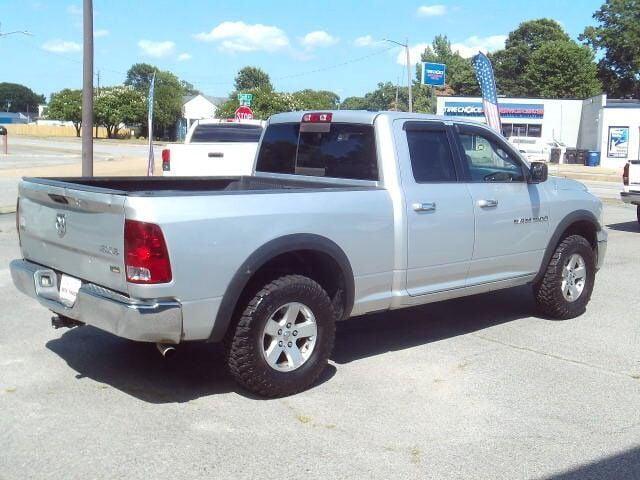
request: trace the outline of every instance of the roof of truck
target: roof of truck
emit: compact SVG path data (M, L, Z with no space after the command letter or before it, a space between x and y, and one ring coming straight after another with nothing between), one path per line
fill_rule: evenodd
M380 116L384 116L393 119L437 120L444 121L463 121L466 123L476 123L483 125L479 122L470 121L466 118L458 118L450 116L446 116L418 113L413 113L394 111L383 111L377 112L361 110L312 110L308 111L300 111L280 113L274 115L269 118L269 123L283 123L300 122L303 116L308 113L332 113L332 122L373 124L376 118Z

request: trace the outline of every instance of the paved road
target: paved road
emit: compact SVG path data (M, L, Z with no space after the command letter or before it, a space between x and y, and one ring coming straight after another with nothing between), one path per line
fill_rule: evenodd
M499 479L544 478L567 479L640 478L640 339L638 323L640 296L638 243L640 235L631 207L607 204L605 213L610 232L609 252L586 315L570 321L551 321L533 316L532 296L525 287L392 313L373 315L340 324L331 364L316 387L295 397L268 401L252 398L237 388L224 371L220 349L207 345L187 345L170 363L163 360L152 346L122 340L90 327L60 331L50 329L47 310L12 290L7 262L19 254L11 215L0 217L0 427L0 479L49 478L311 478L334 479L374 478L476 478Z

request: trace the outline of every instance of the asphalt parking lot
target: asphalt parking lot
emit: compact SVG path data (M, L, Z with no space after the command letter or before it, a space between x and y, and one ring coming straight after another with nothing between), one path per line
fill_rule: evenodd
M19 255L13 215L0 216L0 448L0 479L53 478L313 478L332 479L375 478L550 478L563 479L640 478L640 256L638 252L640 233L633 208L609 202L604 213L610 236L607 256L586 315L569 321L552 321L534 316L530 289L520 288L352 320L339 325L332 363L315 387L297 396L274 400L259 400L239 390L224 371L221 349L207 344L186 345L169 362L161 358L153 345L125 341L90 327L53 331L47 311L12 288L7 262Z

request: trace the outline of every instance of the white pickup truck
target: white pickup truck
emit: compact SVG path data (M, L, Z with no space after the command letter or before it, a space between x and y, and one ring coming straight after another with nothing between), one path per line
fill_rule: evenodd
M259 139L263 131L265 122L260 120L227 120L211 119L198 121L190 127L183 144L171 144L162 151L162 168L164 176L233 176L250 175L252 170Z
M225 342L228 367L239 384L260 395L277 396L295 393L312 385L326 365L332 349L336 321L373 312L392 310L530 283L541 314L562 320L583 314L591 296L596 272L605 257L607 234L602 225L602 203L581 184L568 179L548 178L545 163L527 163L505 139L480 123L419 114L339 111L278 114L270 118L262 138L251 177L181 179L160 177L110 178L26 178L20 183L17 222L22 258L10 263L14 285L55 313L55 325L89 324L134 341L157 342L164 352L185 341Z
M640 223L640 160L630 160L625 166L623 172L623 183L624 189L621 193L621 198L625 204L626 203L636 205L637 217L638 222Z

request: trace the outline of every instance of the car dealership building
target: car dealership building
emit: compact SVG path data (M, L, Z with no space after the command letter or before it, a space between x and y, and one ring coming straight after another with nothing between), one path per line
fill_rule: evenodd
M504 137L538 137L544 140L561 142L570 148L600 152L600 164L605 167L614 168L621 168L627 160L640 158L640 100L624 100L608 99L606 93L585 99L498 98ZM484 122L484 114L481 97L441 96L437 98L437 114L447 116L468 118Z

